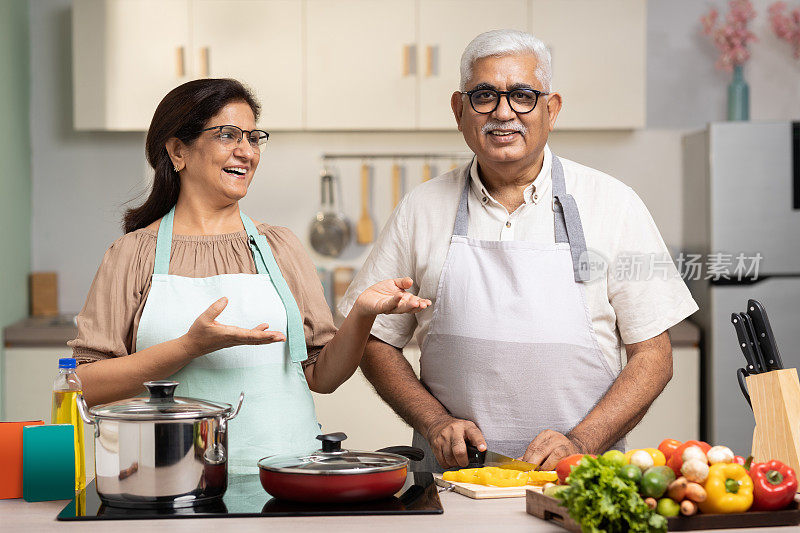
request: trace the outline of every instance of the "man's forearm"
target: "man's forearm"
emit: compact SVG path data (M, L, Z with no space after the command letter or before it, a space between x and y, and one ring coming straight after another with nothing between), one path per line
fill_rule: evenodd
M449 416L445 408L425 388L416 376L412 368L400 350L370 335L360 367L365 376L371 383L382 399L413 428L423 435L434 421L444 416Z
M567 436L587 453L596 453L606 451L638 424L654 401L672 377L672 353L668 334L665 332L644 342L628 346L628 363L598 404L590 412Z

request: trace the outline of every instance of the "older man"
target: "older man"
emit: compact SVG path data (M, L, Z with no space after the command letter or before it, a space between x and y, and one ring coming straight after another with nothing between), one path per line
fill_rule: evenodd
M542 42L527 33L501 29L479 35L465 49L461 63L461 90L453 93L450 103L459 129L475 157L472 162L417 187L399 204L340 306L346 313L361 290L380 279L410 275L419 285L411 289L434 302L431 309L416 315L379 316L360 367L382 398L415 429L414 444L428 450L427 470L467 465L466 442L552 469L560 458L575 453L597 453L624 446L624 437L638 422L672 376L672 354L667 329L697 310L647 209L632 189L604 173L555 156L546 143L562 105L562 97L550 88L550 54ZM416 376L401 351L415 332L422 351L420 380ZM637 262L638 266L661 262L657 271L626 272L623 266ZM586 268L604 258L605 269ZM622 342L628 357L622 369Z

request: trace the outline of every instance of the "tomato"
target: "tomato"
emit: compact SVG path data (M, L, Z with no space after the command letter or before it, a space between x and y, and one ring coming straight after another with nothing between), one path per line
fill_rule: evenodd
M558 484L566 484L566 479L574 466L578 464L584 456L584 454L574 454L560 460L557 464L556 471L558 478Z
M746 461L746 459L745 458L741 456L735 455L734 458L733 463L739 464L743 466L745 465Z
M680 471L683 463L682 456L684 450L691 446L699 446L705 454L712 447L703 441L689 440L684 443L675 450L667 462L667 464L675 473L677 477L681 475Z
M682 445L682 442L675 439L664 439L659 445L657 449L663 453L667 461L669 460L671 456L678 447Z

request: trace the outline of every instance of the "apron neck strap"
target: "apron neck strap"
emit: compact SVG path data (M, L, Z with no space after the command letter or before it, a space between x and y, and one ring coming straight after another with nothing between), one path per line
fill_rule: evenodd
M572 261L575 282L583 282L589 279L588 272L585 268L581 268L581 262L586 260L587 247L577 204L573 197L567 193L563 169L560 159L553 154L551 173L554 219L556 242L565 242L569 244Z
M260 236L255 225L249 217L240 211L240 216L247 234L257 272L259 274L269 274L269 269L259 246Z
M552 154L551 176L553 196L553 202L555 237L555 242L569 244L572 258L574 276L576 282L588 281L588 272L580 268L581 257L586 255L586 245L578 208L574 198L566 192L566 188L563 167L558 157ZM469 216L468 198L471 184L471 169L475 160L475 155L464 171L464 187L461 194L455 220L453 235L466 237L468 232Z
M157 237L154 270L154 274L168 274L172 243L173 224L175 207L173 206L167 214L162 219L160 223Z

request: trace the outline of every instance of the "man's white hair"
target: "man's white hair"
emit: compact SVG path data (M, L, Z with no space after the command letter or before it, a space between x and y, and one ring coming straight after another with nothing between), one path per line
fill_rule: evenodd
M469 43L462 54L460 68L460 91L466 90L466 84L471 80L473 64L479 59L492 56L504 56L530 53L535 55L537 59L537 65L535 74L545 92L549 92L551 88L551 54L543 42L529 33L517 30L506 29L488 31L480 34Z

